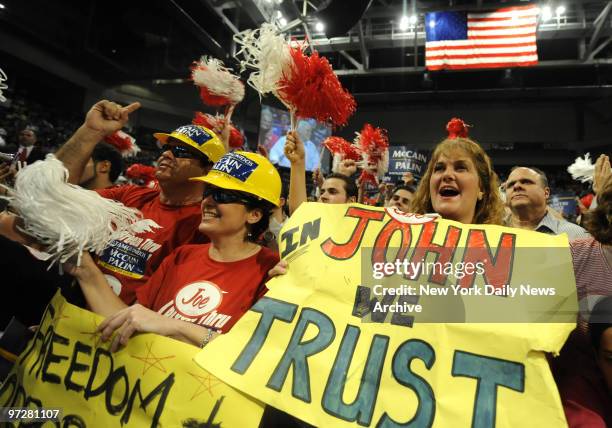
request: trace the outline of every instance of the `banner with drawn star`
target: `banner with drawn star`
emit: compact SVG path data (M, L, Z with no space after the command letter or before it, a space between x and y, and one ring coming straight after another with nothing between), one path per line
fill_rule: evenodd
M127 347L115 353L109 351L109 342L100 342L96 328L103 318L68 303L58 292L45 310L40 328L23 353L0 389L0 407L53 408L62 409L58 419L59 426L92 427L106 426L171 427L257 427L263 411L262 404L241 394L195 364L193 359L199 348L158 335L144 334L131 338Z

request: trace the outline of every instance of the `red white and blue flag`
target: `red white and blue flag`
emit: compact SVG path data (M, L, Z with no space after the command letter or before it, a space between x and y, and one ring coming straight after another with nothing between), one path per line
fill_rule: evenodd
M536 40L538 9L534 4L529 6L509 7L492 11L474 12L434 12L425 14L426 42L426 66L428 70L508 67L531 66L538 63Z

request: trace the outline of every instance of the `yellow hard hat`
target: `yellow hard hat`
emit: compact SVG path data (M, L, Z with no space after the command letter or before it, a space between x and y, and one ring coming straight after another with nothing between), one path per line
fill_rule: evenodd
M172 137L187 145L192 147L209 158L213 162L217 162L226 152L224 144L214 132L207 128L197 125L185 125L174 130L171 134L163 133L154 133L154 137L160 141L162 145L166 144L168 139Z
M263 156L255 153L240 151L235 151L225 155L217 162L213 166L207 175L193 178L190 180L196 180L205 182L223 189L234 190L250 194L270 202L278 207L280 205L281 185L281 179L279 173L269 160Z

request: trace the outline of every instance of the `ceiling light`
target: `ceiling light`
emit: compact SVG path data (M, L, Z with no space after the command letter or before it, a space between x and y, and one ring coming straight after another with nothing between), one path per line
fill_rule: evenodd
M407 16L402 16L399 23L399 27L401 31L405 31L408 29L409 25L409 20Z
M5 9L6 6L5 5L0 3L0 9Z
M541 10L541 16L543 21L547 21L551 19L552 17L552 11L550 6L544 6Z
M315 25L315 30L319 32L323 32L325 27L323 23L319 21Z
M559 16L565 13L566 9L565 6L561 5L556 8L556 15Z
M283 17L282 16L279 20L279 22L283 27L287 25L287 20Z
M417 22L417 16L415 15L411 15L409 19L409 21L411 25L415 25Z

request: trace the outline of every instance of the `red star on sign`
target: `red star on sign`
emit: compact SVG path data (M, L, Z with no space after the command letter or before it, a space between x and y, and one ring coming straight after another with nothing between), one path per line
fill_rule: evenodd
M168 372L162 363L162 360L170 359L176 357L173 355L162 357L157 357L153 354L152 349L152 343L147 343L147 352L145 357L140 356L130 355L131 357L141 361L144 363L143 370L143 376L150 368L154 367L164 373Z
M195 374L188 372L188 374L194 378L199 384L190 400L192 400L201 394L207 391L213 398L214 396L212 388L222 383L221 381L206 371L204 375Z
M96 322L95 318L92 318L93 331L82 331L78 333L85 335L90 336L90 340L94 341L96 347L98 347L100 342L100 332L97 331L98 325Z

